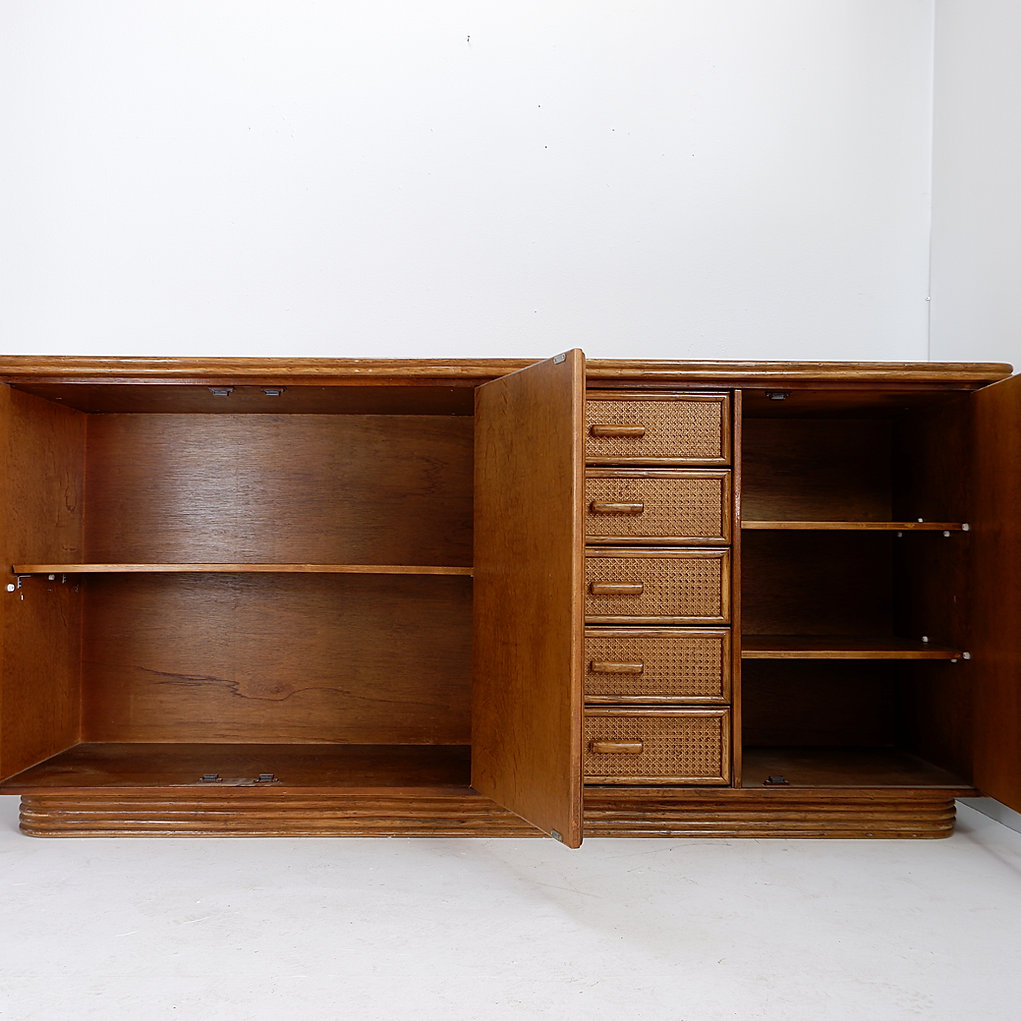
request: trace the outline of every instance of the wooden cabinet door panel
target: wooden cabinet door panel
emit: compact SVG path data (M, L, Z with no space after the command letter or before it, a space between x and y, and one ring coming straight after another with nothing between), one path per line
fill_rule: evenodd
M1016 376L977 391L972 397L974 515L971 524L974 551L973 574L973 645L971 651L977 675L974 706L975 752L974 783L985 793L1021 812L1021 376Z
M472 784L475 789L574 848L581 843L582 782L581 769L582 707L583 449L584 355L578 350L479 386L476 395L475 437L472 749Z

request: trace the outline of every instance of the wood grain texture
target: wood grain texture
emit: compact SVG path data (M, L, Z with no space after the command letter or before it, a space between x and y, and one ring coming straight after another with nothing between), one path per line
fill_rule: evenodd
M892 790L874 789L864 793L834 789L787 788L721 789L634 790L587 787L585 805L586 834L592 836L648 836L746 838L897 838L930 839L950 836L955 825L954 797L942 791L921 789ZM54 822L61 822L54 812Z
M972 650L975 666L975 783L982 791L1014 809L1021 810L1021 592L1021 402L1021 377L1016 377L973 395L972 435L975 448L972 479L974 484Z
M743 423L742 454L742 527L748 529L754 521L890 521L892 480L891 423L881 420L755 419L746 417Z
M84 688L83 737L88 741L237 742L302 742L378 744L467 744L469 737L471 654L471 582L466 578L341 575L208 574L138 575L88 577L82 677Z
M0 381L20 383L106 383L125 384L166 381L229 385L240 381L258 386L297 381L320 385L414 385L429 381L464 382L470 385L477 381L495 378L527 367L531 362L520 359L460 359L454 360L410 359L236 358L22 356L5 356L0 359Z
M580 351L571 351L560 361L550 360L478 388L475 429L475 522L474 647L472 717L472 785L481 793L576 848L581 842L582 619L582 527L584 360Z
M302 790L372 792L388 796L411 790L426 796L441 796L453 790L460 794L467 790L470 752L468 746L322 745L266 743L173 743L81 743L23 772L3 785L3 793L76 792L96 794L103 789L118 797L132 791L174 791L186 797L221 798L244 789L279 798ZM201 780L207 774L220 777L211 783ZM259 781L263 774L272 774L273 780Z
M22 560L81 560L83 547L83 486L86 416L20 393L8 387L2 387L3 418L6 423L4 458L6 464L4 548L5 567Z
M890 532L911 531L925 532L966 531L965 523L960 521L949 522L941 521L878 521L844 520L746 520L741 525L746 530L755 530L776 531L780 530L795 531L882 531Z
M731 594L730 670L731 682L731 784L736 787L741 786L743 771L743 729L742 664L743 606L742 579L743 547L741 529L743 509L744 475L743 455L744 433L744 392L736 389L731 396L732 470L731 503L731 559L728 583Z
M9 573L0 594L0 779L57 752L78 740L79 707L81 596L76 587L42 579L17 579ZM85 417L0 385L0 560L6 567L27 556L79 559L82 546L82 483L84 459ZM6 584L21 585L13 592L6 591Z
M846 635L873 636L893 634L893 580L892 543L900 541L890 534L866 532L743 532L742 596L744 633L762 635Z
M967 781L941 768L900 750L889 748L829 747L821 748L745 747L745 789L761 786L769 776L783 776L792 787L845 788L912 788L931 787L944 788L958 796L972 796L975 790Z
M229 788L217 796L178 790L141 794L109 794L35 795L22 797L21 828L26 835L42 837L130 836L369 837L538 837L544 834L523 820L467 787L437 791L414 787L366 794L353 791L318 790L313 794L289 794L284 797L253 788Z
M744 389L745 416L750 419L802 419L883 420L894 421L903 414L916 414L928 408L937 407L955 394L973 389L974 383L964 387L948 386L934 382L927 384L913 384L909 387L862 384L848 380L825 389L805 388L795 381L789 386L782 384L765 389ZM786 394L784 400L776 400L769 395Z
M472 790L428 793L420 789L371 793L317 791L312 795L271 796L256 788L233 788L213 793L173 790L145 793L32 794L21 798L21 830L36 837L212 836L515 837L541 836L541 832ZM752 790L717 788L651 789L590 786L585 791L585 827L588 837L838 838L927 839L949 837L954 827L955 805L952 793L933 788L852 790L799 788L760 788Z
M407 382L402 385L373 385L359 381L341 385L321 386L284 378L268 380L266 386L238 384L232 380L216 394L210 384L154 381L142 383L23 383L19 389L91 414L203 414L226 415L248 414L359 415L473 415L474 389L470 382L458 381L458 385L438 385L429 381Z
M827 388L871 390L922 388L970 389L1009 376L1012 366L1004 363L934 363L759 361L593 360L587 362L587 374L591 383L597 385L603 380L619 380L630 388L661 382L672 390L706 384L719 387L749 388L768 386L772 389Z
M184 573L257 574L340 574L425 575L471 576L473 568L419 565L253 563L90 563L64 564L15 564L12 570L14 574L176 574Z
M302 379L323 383L356 382L389 380L397 383L425 379L489 380L526 367L531 363L521 359L461 359L455 360L393 359L139 358L79 356L7 356L0 358L0 381L127 381L156 379L272 382L284 379ZM709 382L721 386L755 387L777 381L790 386L834 385L876 389L912 386L971 389L1010 375L1011 366L1004 363L938 363L747 361L618 360L593 359L585 367L591 380L626 381L629 387L645 381L664 381L675 390Z
M841 659L864 660L959 660L964 650L954 647L888 636L871 637L867 636L783 635L746 635L742 639L742 658L747 659Z
M468 419L409 416L313 416L99 415L90 419L84 560L99 562L249 562L471 566L472 424Z
M471 424L468 402L476 384L523 363L79 360L90 382L65 375L75 359L0 360L30 392L7 392L5 411L26 412L26 432L0 414L0 450L7 450L0 541L10 564L56 567L57 579L30 578L0 606L0 774L49 757L77 741L78 626L85 600L87 632L108 643L99 656L86 644L85 718L116 742L165 724L157 759L198 739L203 760L226 739L279 750L297 741L317 789L310 795L229 784L210 795L186 780L187 795L153 773L143 793L107 790L63 794L71 778L90 775L81 762L70 772L52 760L54 787L34 786L26 799L27 830L45 832L533 833L521 820L467 789L467 577L366 576L371 585L460 585L460 598L423 608L418 639L356 599L318 594L318 586L362 584L339 570L471 571ZM758 492L781 508L774 517L748 515L746 593L747 651L786 658L745 662L745 698L749 763L748 783L785 761L798 787L712 790L710 799L633 789L585 791L589 832L752 835L937 836L952 828L952 796L983 774L996 797L1021 808L1019 676L1018 489L1020 389L1016 381L968 392L1006 373L1006 366L604 362L589 366L592 389L643 392L650 398L680 389L719 390L754 376L755 389L738 395L750 432L792 435L798 449L782 480L763 478ZM183 500L205 503L204 513L168 500L139 543L235 543L236 554L125 555L111 543L108 559L131 569L153 565L168 573L60 579L60 564L97 560L82 544L80 471L86 417L69 409L129 413L91 416L90 483L103 481L102 437L109 418L175 418L152 411L196 411L189 423L212 418L192 490L173 486ZM379 412L409 419L408 464L425 448L433 465L401 488L428 494L445 515L440 449L456 433L460 523L436 539L407 508L391 509L383 463L402 475L402 454L391 449L358 475L374 481L365 509L418 539L412 556L392 552L407 541L333 522L334 505L359 503L348 486L319 502L347 448L331 436ZM116 515L148 515L145 488L161 481L139 470L133 482L89 506L88 528L117 530ZM240 647L225 718L217 706L222 650L214 649L191 661L173 645L232 643L240 620ZM401 759L445 745L346 745L375 733L379 740L451 740L460 763L444 774L440 759ZM943 654L970 648L972 662L882 662L887 657L931 655L931 649L888 636L924 633ZM271 483L264 503L265 466L296 462L311 494ZM286 419L278 437L233 450L223 437L235 427L260 437L271 419ZM336 748L368 756L357 770L331 774L319 756ZM116 757L93 777L101 785L131 780L130 765ZM173 624L135 586L169 587ZM439 416L461 416L443 440L413 438ZM883 536L870 531L929 531L972 524L971 534ZM461 651L432 653L430 633L451 630ZM243 493L225 502L214 486L233 470ZM387 651L351 654L345 643L359 633ZM295 538L307 530L316 544L363 551L325 556ZM338 695L337 664L352 664L358 677ZM432 542L449 551L452 533L459 556L420 557ZM272 600L259 591L293 585L294 599ZM259 645L260 609L278 648ZM734 502L741 508L741 463L735 451ZM212 381L235 386L229 399L208 394ZM150 657L174 677L143 677ZM787 401L769 401L762 391L773 386L792 392ZM206 716L226 719L224 737L206 727ZM286 384L279 398L261 393L262 382ZM760 465L788 457L764 445ZM410 648L427 649L424 678ZM859 499L864 513L829 514ZM733 585L731 613L739 621L740 585ZM395 643L396 671L379 665ZM179 571L192 558L211 571ZM539 500L544 528L556 514ZM735 579L741 575L738 549L730 551ZM213 600L196 594L229 582ZM457 660L457 681L439 676ZM302 431L316 417L336 421ZM865 653L878 663L844 661ZM270 705L249 715L247 702ZM387 713L391 696L405 708ZM236 579L221 570L238 563Z

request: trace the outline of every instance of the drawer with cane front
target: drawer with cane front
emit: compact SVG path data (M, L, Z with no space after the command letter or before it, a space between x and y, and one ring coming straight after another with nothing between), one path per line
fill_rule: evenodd
M727 545L731 536L731 478L729 470L622 470L589 468L585 479L586 544Z
M586 400L585 457L588 464L607 465L680 464L725 465L730 463L730 400L727 394L610 392L590 392Z
M726 549L661 549L649 550L618 548L590 550L586 556L585 613L587 623L656 624L678 624L697 627L728 624L730 615L730 551Z
M729 629L611 628L588 627L585 633L585 699L587 704L726 704L730 702L731 679L731 641Z
M585 710L584 765L585 782L589 784L728 784L730 777L730 709L637 709L625 711L598 708Z

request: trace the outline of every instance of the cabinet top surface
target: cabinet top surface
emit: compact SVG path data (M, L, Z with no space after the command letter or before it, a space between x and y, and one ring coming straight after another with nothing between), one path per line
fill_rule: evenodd
M62 356L8 356L0 359L0 381L11 383L91 381L100 382L274 381L283 379L311 384L349 384L367 380L379 383L438 383L469 386L524 368L536 359L331 359L309 358L146 358ZM589 359L586 363L586 378L597 386L617 381L631 385L731 386L768 384L774 382L804 386L876 385L975 388L1011 375L1011 366L1004 363L762 361L609 360Z

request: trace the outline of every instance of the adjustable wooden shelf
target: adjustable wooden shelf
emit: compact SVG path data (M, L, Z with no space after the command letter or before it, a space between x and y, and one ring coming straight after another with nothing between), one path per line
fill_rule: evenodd
M1002 365L588 361L576 351L543 362L12 358L0 360L0 561L9 578L0 592L0 791L22 797L22 829L32 835L200 834L551 835L574 847L586 835L943 836L952 831L954 797L982 792L1021 808L1021 576L1021 480L1021 383Z

